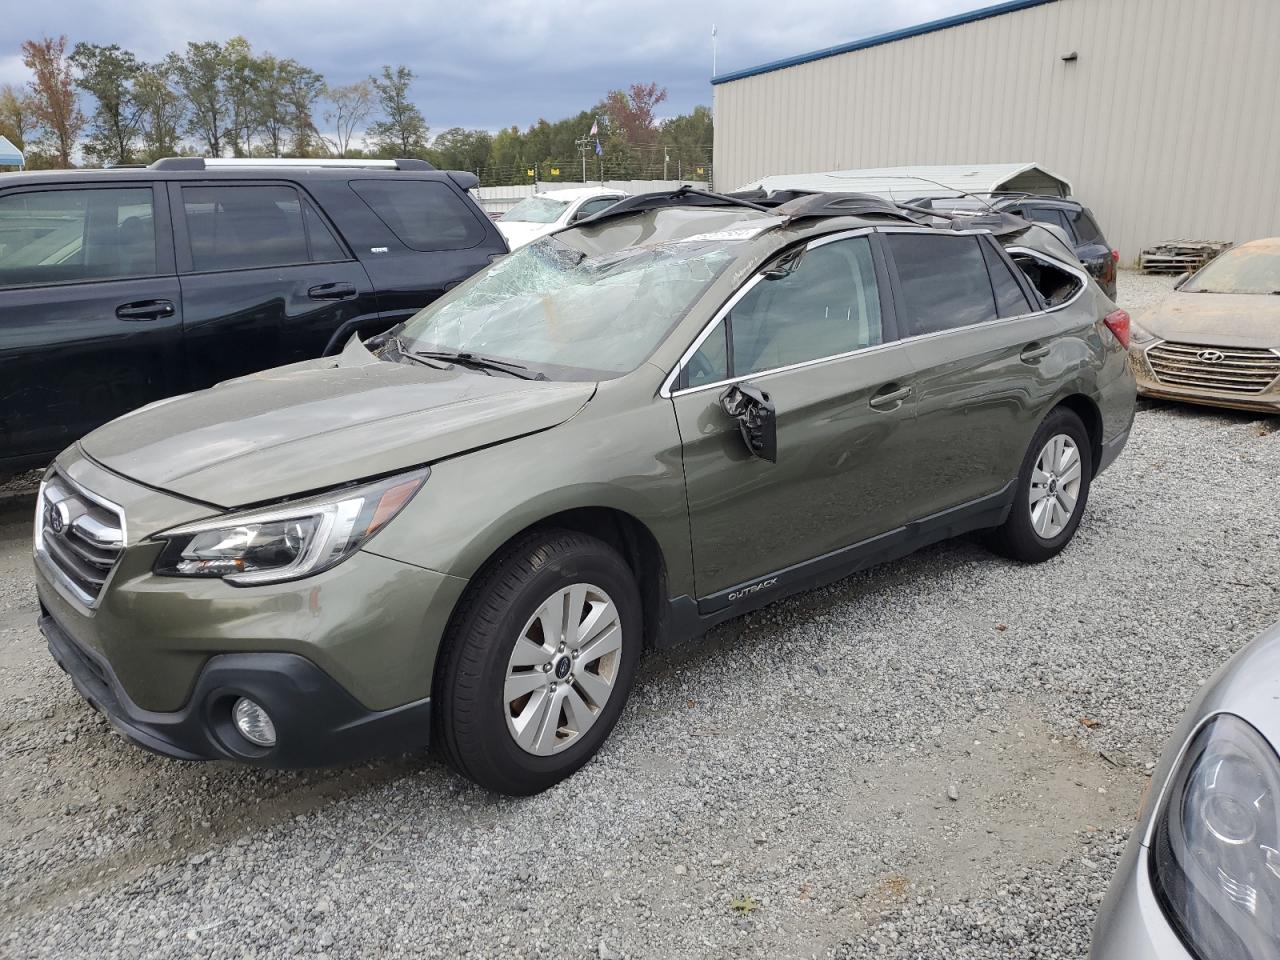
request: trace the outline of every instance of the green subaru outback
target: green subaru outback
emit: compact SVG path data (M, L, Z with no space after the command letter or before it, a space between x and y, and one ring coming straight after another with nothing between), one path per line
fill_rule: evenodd
M1127 363L1128 322L1053 233L1007 214L938 216L861 195L724 196L687 190L632 198L498 261L374 342L351 341L339 356L286 366L144 407L93 432L56 459L41 487L33 537L42 627L53 655L85 697L135 743L173 757L283 766L328 764L417 749L433 738L452 765L484 786L514 795L538 792L570 774L598 750L623 709L642 650L687 638L763 604L964 532L983 529L998 552L1032 563L1053 557L1076 533L1093 478L1122 451L1133 420L1136 387Z

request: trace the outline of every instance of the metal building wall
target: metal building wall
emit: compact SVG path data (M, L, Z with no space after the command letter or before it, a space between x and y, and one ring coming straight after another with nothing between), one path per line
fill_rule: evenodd
M1073 181L1076 195L1095 210L1111 243L1131 262L1141 247L1174 236L1241 241L1280 232L1280 0L1059 0L1048 4L715 85L715 187L728 190L765 175L894 165L1034 161ZM1079 60L1065 63L1060 57L1074 50Z

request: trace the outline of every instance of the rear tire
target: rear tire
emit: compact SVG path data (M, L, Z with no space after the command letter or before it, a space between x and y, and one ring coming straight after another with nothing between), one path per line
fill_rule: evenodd
M512 543L470 587L445 636L433 684L433 737L454 769L484 787L507 795L530 795L546 789L585 765L606 739L623 708L634 677L642 641L641 601L635 579L622 557L604 541L570 530L538 530Z
M1051 412L1038 429L1026 453L1017 479L1013 505L1004 524L991 532L988 542L995 551L1013 559L1031 563L1043 562L1058 554L1074 536L1086 507L1093 471L1091 442L1086 428L1078 416L1068 408L1058 407Z

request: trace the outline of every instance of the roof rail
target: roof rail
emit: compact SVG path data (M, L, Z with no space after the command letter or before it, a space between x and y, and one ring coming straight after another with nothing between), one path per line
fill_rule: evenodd
M382 168L402 170L435 170L435 166L424 160L413 158L387 159L285 158L227 158L167 157L155 161L150 165L150 169L169 170L202 171L208 169L258 167L326 167L349 168Z

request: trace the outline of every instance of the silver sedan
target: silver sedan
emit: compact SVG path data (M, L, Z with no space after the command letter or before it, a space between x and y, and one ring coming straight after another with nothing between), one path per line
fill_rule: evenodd
M1095 925L1091 960L1274 960L1280 956L1280 705L1280 623L1243 648L1201 688L1165 750L1143 802L1138 822Z

